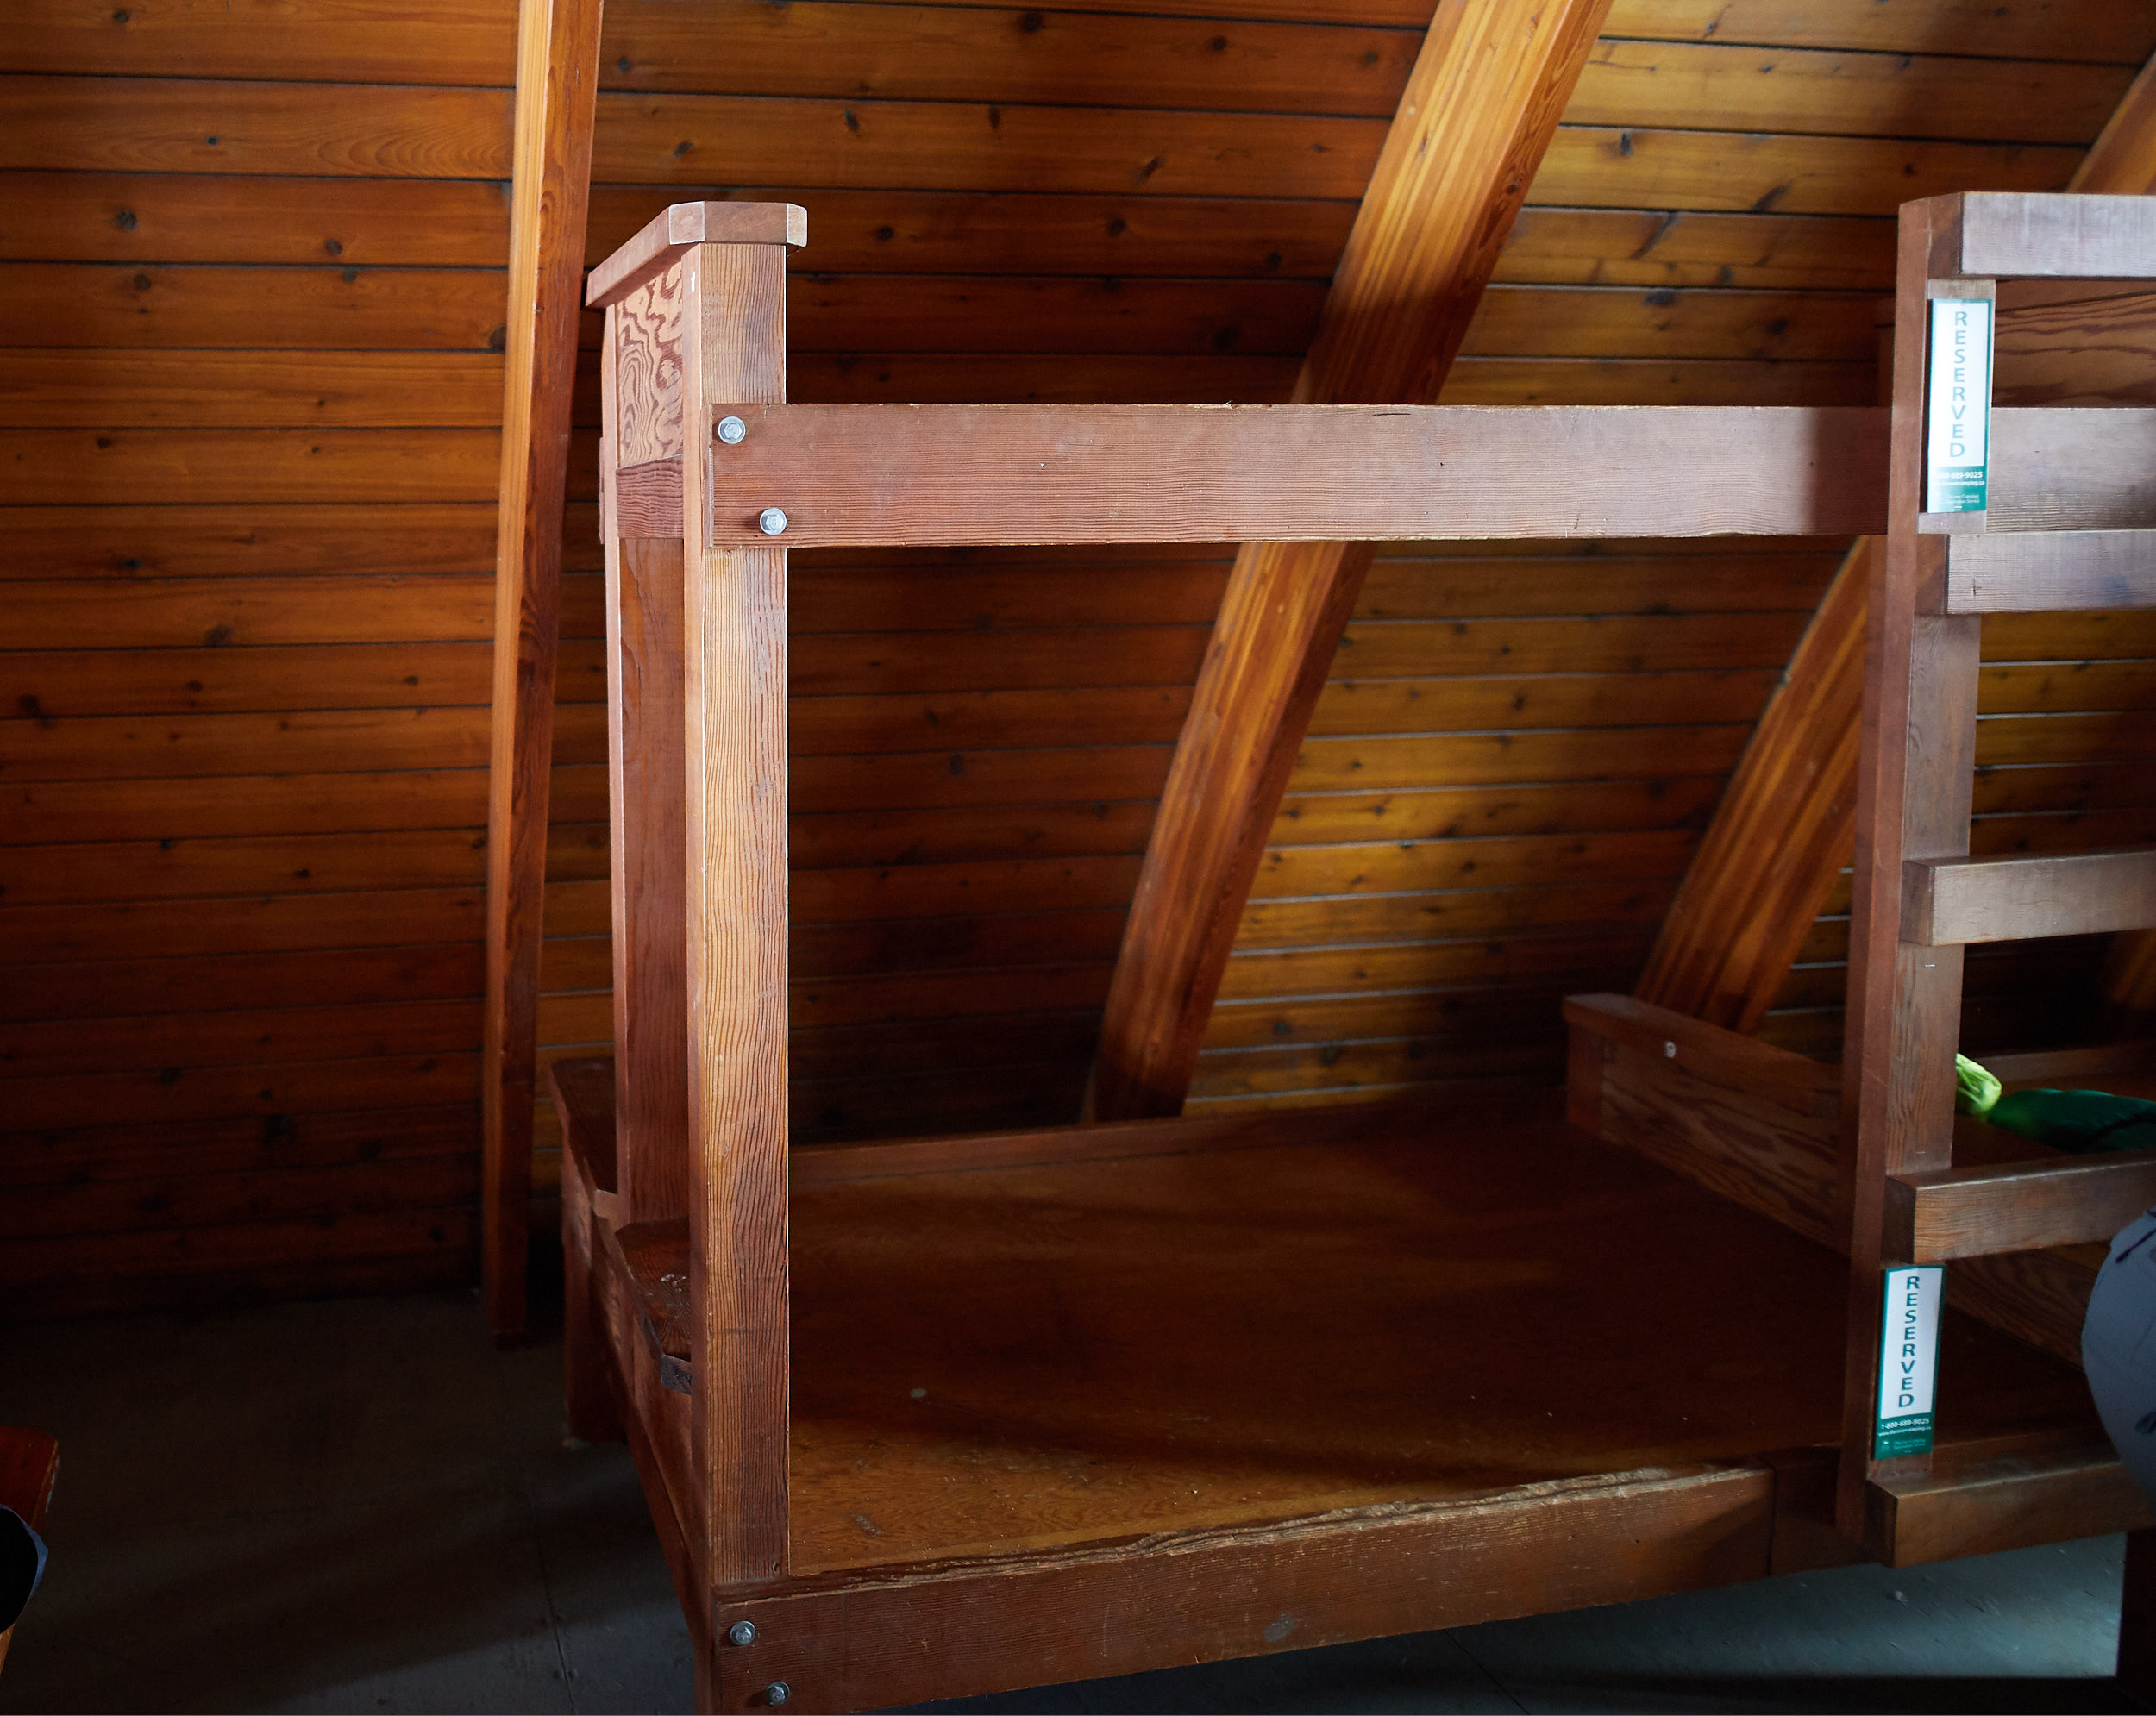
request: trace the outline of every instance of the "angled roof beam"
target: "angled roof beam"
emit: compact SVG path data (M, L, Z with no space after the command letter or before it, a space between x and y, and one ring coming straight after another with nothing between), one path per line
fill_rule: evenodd
M1637 999L1746 1033L1758 1029L1853 850L1867 589L1883 539L1865 536L1853 544L1824 598L1731 781L1665 919L1634 994ZM2156 191L2156 59L2134 81L2066 188L2082 193L2143 194ZM2156 1007L2156 950L2139 958L2123 949L2112 968L2109 999L2122 1006Z
M539 974L559 615L561 538L603 0L523 0L519 9L504 421L496 578L482 1084L482 1286L489 1323L498 1339L514 1340L524 1332Z
M1309 719L1372 557L1369 543L1248 543L1238 553L1166 785L1112 983L1090 1102L1095 1118L1121 1120L1180 1113L1246 900ZM1444 0L1432 21L1344 251L1292 399L1313 404L1434 404L1600 27L1610 0Z

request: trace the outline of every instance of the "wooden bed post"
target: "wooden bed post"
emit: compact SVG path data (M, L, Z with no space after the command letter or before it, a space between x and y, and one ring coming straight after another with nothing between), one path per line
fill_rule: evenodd
M1959 272L1961 201L1947 197L1903 206L1900 222L1887 553L1876 558L1868 607L1850 980L1843 1077L1844 1137L1853 1138L1852 1279L1845 1383L1844 1454L1836 1516L1843 1532L1863 1541L1868 1481L1928 1470L1929 1453L1872 1458L1883 1294L1884 1193L1888 1177L1950 1168L1964 949L1904 940L1903 870L1908 861L1966 856L1969 848L1981 617L1922 612L1921 590L1942 580L1948 536L1919 532L1925 469L1927 323L1934 286ZM1990 281L1959 281L1952 296L1991 299L1996 288Z
M536 1028L560 599L561 547L603 0L521 0L519 21L504 419L495 605L482 1089L482 1286L489 1322L498 1340L515 1340L525 1328Z
M689 403L682 481L687 576L683 610L686 797L689 1196L694 1380L690 1456L702 1490L692 1531L703 1547L702 1581L711 1600L782 1575L787 1562L788 1426L787 1174L787 604L782 517L768 517L773 547L718 551L708 547L713 467L729 450L714 408L785 398L785 255L784 241L699 245L685 259L684 397ZM738 1707L721 1683L724 1645L699 1665L706 1708Z
M608 310L603 372L602 527L607 535L618 1196L624 1226L688 1218L691 1375L686 1475L693 1494L674 1496L700 1606L768 1584L785 1572L787 1513L787 574L781 518L767 521L768 548L714 547L713 465L740 442L740 422L725 409L784 401L786 251L805 241L805 216L796 206L749 204L676 204L592 273L588 301ZM716 1707L723 1655L705 1654L710 1628L693 1625L702 1707ZM637 1416L663 1424L673 1409L656 1394Z

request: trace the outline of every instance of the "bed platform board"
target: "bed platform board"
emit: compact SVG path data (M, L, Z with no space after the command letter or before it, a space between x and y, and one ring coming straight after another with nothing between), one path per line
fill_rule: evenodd
M1855 1559L1830 1526L1846 1264L1831 1249L1568 1124L1555 1093L1501 1107L1354 1106L1321 1113L1155 1122L793 1153L789 1578L715 1606L715 1625L754 1625L754 1644L713 1653L745 1676L722 1706L745 1708L773 1681L818 1707L865 1707L1626 1600ZM2071 1367L1959 1313L1945 1336L1941 1462L1899 1521L1908 1561L2142 1523ZM571 1277L598 1329L657 1519L669 1520L689 1485L686 1223L611 1224L612 1063L561 1062L552 1073L570 1151Z

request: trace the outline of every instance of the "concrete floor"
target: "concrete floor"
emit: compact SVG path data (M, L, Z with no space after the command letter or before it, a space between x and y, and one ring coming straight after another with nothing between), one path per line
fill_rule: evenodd
M620 1447L565 1448L560 1424L557 1345L496 1353L471 1300L414 1297L288 1306L200 1318L162 1316L0 1331L0 1420L45 1425L63 1444L48 1581L22 1623L0 1686L0 1711L665 1711L686 1709L691 1683L686 1634L628 1457ZM1641 1603L926 1707L1018 1712L2103 1711L2132 1709L2111 1682L2122 1545L2102 1539L1901 1573L1860 1567Z

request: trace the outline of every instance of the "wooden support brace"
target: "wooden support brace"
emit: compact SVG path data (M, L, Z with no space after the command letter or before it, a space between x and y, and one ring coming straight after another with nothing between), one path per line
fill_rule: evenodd
M1247 542L1238 555L1167 783L1111 986L1090 1100L1099 1118L1131 1119L1180 1112L1256 870L1314 705L1371 559L1368 544ZM1444 384L1490 273L1606 15L1609 0L1456 0L1438 8L1356 222L1293 397L1297 403L1431 403Z
M602 7L601 0L521 0L519 16L504 419L495 608L483 1072L482 1275L487 1317L498 1340L517 1339L525 1328L538 989L560 597L561 547Z

